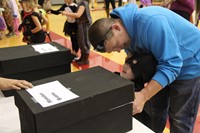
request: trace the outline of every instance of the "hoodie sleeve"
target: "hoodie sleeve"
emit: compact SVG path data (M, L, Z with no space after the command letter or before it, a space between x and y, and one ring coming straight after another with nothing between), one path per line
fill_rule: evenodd
M152 16L149 20L148 25L147 23L146 33L144 35L144 42L145 48L151 51L157 60L158 61L157 70L153 78L155 80L159 83L164 87L174 81L180 72L181 68L183 64L183 60L180 51L178 44L177 38L174 30L173 25L167 17L160 15L156 15L158 16Z

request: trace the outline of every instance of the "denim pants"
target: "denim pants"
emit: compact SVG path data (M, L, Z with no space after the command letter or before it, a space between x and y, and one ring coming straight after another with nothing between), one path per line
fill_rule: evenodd
M170 127L170 133L192 133L193 131L194 125L196 118L199 106L200 96L200 77L197 78L188 80L177 80L172 83L164 88L147 102L145 105L144 110L142 113L145 113L145 118L143 114L143 120L145 125L146 125L150 128L157 133L162 133L165 127L167 118L169 115Z

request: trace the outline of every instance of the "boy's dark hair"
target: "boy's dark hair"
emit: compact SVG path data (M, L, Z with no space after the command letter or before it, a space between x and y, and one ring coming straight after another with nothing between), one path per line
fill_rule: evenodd
M138 91L144 88L144 84L150 81L154 75L156 71L157 62L153 55L148 53L134 53L131 57L126 59L125 63L129 64L133 73L133 74L135 78L131 80L133 81L135 85L136 91Z
M135 91L139 91L144 88L144 84L150 81L155 73L156 71L157 62L153 55L148 53L133 53L132 56L126 59L125 63L129 64L131 68L132 72L134 76L134 79L131 80L134 82L135 87Z

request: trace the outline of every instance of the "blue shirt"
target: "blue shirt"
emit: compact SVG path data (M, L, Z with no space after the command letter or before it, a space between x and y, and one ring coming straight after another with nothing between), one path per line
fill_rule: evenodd
M154 55L158 62L157 69L155 74L152 79L156 81L164 87L169 84L175 80L185 80L195 78L200 76L200 30L191 23L186 20L180 16L165 8L157 6L151 6L140 9L134 4L128 4L126 6L114 9L110 15L119 17L122 21L131 39L130 50L139 52L140 51L151 53Z

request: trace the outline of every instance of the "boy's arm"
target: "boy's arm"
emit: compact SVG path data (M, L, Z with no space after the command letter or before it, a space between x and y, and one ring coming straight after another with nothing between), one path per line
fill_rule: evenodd
M83 14L85 10L85 6L80 6L77 12L75 13L68 12L64 11L60 13L62 13L62 15L64 15L76 18L80 18L82 14Z

